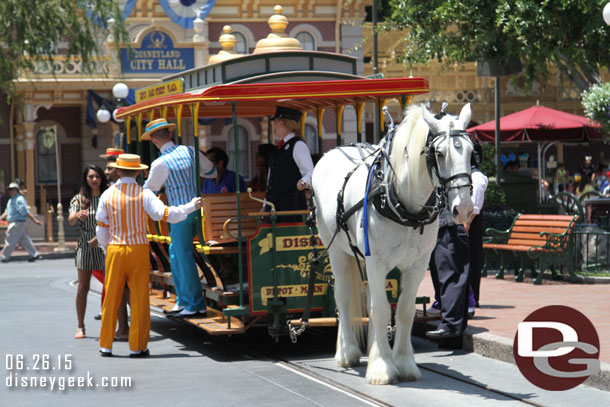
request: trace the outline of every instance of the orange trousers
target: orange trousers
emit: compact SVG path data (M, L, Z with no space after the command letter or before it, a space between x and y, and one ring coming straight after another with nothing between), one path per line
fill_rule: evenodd
M102 322L99 343L102 348L112 349L119 308L126 281L130 291L131 325L129 335L129 345L131 351L141 351L146 349L149 340L150 324L149 279L150 262L149 257L149 245L108 245L106 255L106 271L105 280L106 294L102 309Z

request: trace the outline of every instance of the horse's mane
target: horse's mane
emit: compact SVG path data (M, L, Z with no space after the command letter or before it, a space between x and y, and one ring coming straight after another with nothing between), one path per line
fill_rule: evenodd
M396 174L402 174L404 169L405 164L410 166L416 163L413 161L419 162L419 158L414 156L414 152L420 153L424 148L428 131L428 127L422 119L421 122L423 105L410 105L404 113L404 118L398 127L393 142L391 154L391 162ZM405 153L410 150L409 159L407 161Z

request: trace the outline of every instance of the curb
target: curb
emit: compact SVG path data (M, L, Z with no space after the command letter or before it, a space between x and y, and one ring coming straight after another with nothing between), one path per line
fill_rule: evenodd
M584 276L578 275L577 277L577 281L578 283L587 284L610 284L610 277L600 276Z
M514 359L513 348L513 341L507 338L502 337L486 332L481 332L477 333L475 329L468 327L465 333L463 349L477 353L487 357L499 360L513 364L516 364ZM583 384L605 391L610 391L610 364L602 362L600 362L600 372L588 378Z
M473 352L492 359L498 360L516 365L513 352L513 340L483 331L479 328L468 326L463 336L462 349L469 352ZM588 378L583 384L592 387L605 391L610 391L610 364L604 362L600 362L600 372ZM420 325L414 330L413 334L428 340L425 336L425 331L436 329L437 322L426 322L413 325Z
M74 251L63 253L48 253L40 254L42 260L55 259L59 259L74 258L75 254ZM30 259L30 255L15 255L11 257L9 263L17 261L26 261Z

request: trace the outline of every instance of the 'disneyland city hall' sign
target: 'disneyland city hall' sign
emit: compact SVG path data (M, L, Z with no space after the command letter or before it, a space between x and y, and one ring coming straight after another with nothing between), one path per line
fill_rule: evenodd
M152 31L144 37L139 48L121 49L121 63L123 73L161 73L165 74L181 72L190 69L194 68L194 53L193 48L182 47L175 47L169 35L161 31Z

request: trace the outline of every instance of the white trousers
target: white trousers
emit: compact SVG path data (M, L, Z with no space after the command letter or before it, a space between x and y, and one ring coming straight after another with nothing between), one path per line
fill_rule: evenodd
M6 232L5 243L1 256L2 260L8 260L18 243L29 253L31 257L36 257L37 252L26 230L26 222L13 222L9 224Z

